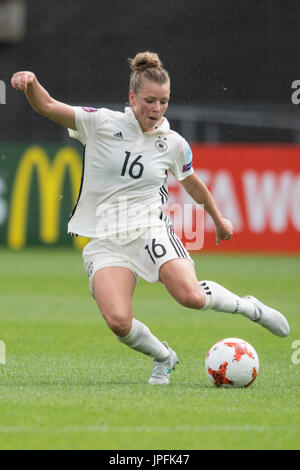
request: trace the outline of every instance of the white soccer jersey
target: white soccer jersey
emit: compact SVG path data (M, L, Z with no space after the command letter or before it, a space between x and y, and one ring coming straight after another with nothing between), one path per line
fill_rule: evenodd
M165 224L161 208L167 201L168 196L167 185L167 172L169 171L180 181L193 173L191 149L183 137L171 130L166 117L157 129L143 133L139 124L131 108L127 107L124 113L102 108L98 109L75 106L76 131L69 129L70 136L79 140L85 147L81 186L76 205L71 215L68 226L68 233L94 238L126 237L128 235L139 234L144 229Z

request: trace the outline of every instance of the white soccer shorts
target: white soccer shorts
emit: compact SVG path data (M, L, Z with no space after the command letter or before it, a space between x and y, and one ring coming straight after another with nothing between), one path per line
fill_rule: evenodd
M89 277L90 290L93 297L93 277L98 270L105 267L111 267L115 266L128 268L133 272L137 279L140 277L153 284L159 280L159 269L165 263L173 259L189 259L193 264L193 261L176 234L175 234L171 225L164 225L160 227L149 228L137 238L128 238L92 239L85 247L82 254L84 263L85 270Z

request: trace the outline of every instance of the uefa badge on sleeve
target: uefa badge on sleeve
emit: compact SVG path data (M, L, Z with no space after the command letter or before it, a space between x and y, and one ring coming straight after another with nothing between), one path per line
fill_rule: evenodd
M82 107L82 109L86 112L90 113L97 112L98 110L97 108L89 107Z

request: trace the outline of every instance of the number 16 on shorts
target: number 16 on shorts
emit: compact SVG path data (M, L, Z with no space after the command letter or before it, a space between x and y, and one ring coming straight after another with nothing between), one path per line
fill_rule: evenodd
M156 263L155 258L159 258L163 257L166 253L166 249L163 244L157 243L156 244L156 239L152 239L151 247L150 248L148 243L145 247L145 249L148 253L151 259L154 264Z

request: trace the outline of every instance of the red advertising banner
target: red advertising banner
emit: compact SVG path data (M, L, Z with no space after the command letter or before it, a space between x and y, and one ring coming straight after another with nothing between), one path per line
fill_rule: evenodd
M204 233L203 248L208 250L215 249L223 251L277 252L284 253L300 252L300 146L290 145L204 145L192 144L194 169L200 178L205 182L212 194L218 207L225 217L232 221L234 228L234 234L231 240L221 242L220 246L216 248L214 225L206 213L204 217ZM171 178L169 182L170 203L175 202L183 205L193 202L180 183ZM196 251L202 248L196 246ZM195 209L193 219L195 223ZM182 238L186 242L184 233Z

